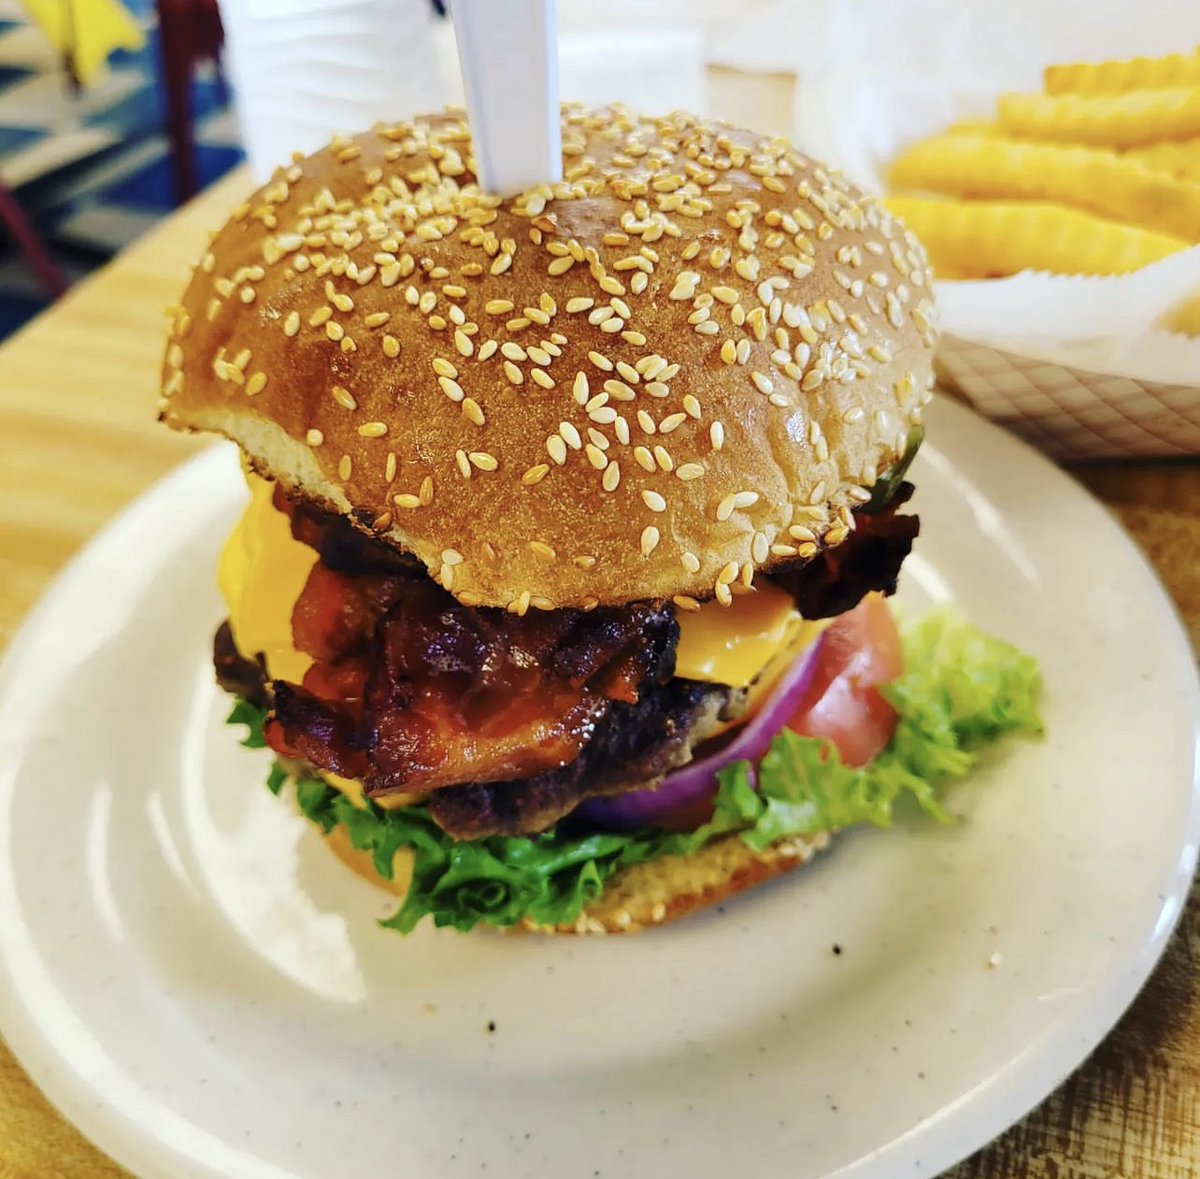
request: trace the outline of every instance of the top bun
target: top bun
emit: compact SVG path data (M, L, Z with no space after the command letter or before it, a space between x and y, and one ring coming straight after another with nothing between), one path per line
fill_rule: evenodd
M923 250L901 224L839 176L779 140L680 114L649 120L615 107L595 111L567 105L562 116L564 180L504 200L482 192L474 180L469 131L460 112L429 116L343 139L275 174L215 236L173 317L163 374L162 418L174 428L215 431L237 442L258 471L417 556L464 604L547 609L665 598L729 600L731 584L844 539L871 485L901 457L932 383L931 278Z

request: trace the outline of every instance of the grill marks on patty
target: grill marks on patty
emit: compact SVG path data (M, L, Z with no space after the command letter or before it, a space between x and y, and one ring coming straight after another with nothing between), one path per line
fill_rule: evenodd
M645 689L636 703L615 702L607 709L578 757L566 766L522 780L457 786L431 794L428 807L437 824L458 839L474 839L490 835L518 836L546 830L577 807L585 798L650 788L669 772L691 760L694 748L713 733L723 720L735 712L745 694L721 686L678 679Z

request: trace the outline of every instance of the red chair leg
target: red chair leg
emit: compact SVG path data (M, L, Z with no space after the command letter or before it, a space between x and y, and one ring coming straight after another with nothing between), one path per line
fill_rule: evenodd
M197 186L191 113L190 90L193 61L191 6L184 0L156 0L162 57L164 90L166 98L168 132L171 142L173 167L177 200L182 203L195 194Z
M0 183L0 219L16 242L27 263L53 299L65 293L69 285L65 276L51 257L40 236L25 214L15 196L8 187Z

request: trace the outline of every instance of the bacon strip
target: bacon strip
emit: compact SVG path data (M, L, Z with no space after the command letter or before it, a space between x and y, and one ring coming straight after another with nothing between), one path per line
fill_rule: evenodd
M330 526L323 529L309 516L296 516L295 532L343 565L362 557L368 571L356 576L318 562L295 606L292 625L296 645L316 660L301 685L276 684L274 713L266 728L267 741L282 754L303 757L319 767L363 781L367 795L436 790L465 782L484 783L528 778L572 764L614 700L635 703L644 685L667 682L673 673L678 630L671 608L641 603L618 609L538 611L519 617L500 610L464 607L427 577L360 543L358 553Z

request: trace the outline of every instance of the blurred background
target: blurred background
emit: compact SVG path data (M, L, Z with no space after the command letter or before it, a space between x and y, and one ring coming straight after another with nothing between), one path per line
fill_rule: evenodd
M189 197L250 156L260 176L294 147L312 151L335 130L357 130L375 121L462 100L452 30L440 0L220 0L109 0L0 0L0 341L13 333L70 286L109 259ZM617 97L649 111L678 105L710 112L705 66L715 54L755 68L763 41L750 27L775 11L777 31L788 32L801 12L820 11L823 0L749 0L738 6L738 26L729 28L730 6L720 0L559 0L563 96L599 102Z
M0 340L13 332L45 306L55 294L113 256L193 192L212 182L244 158L226 80L218 64L223 38L214 0L0 0Z

